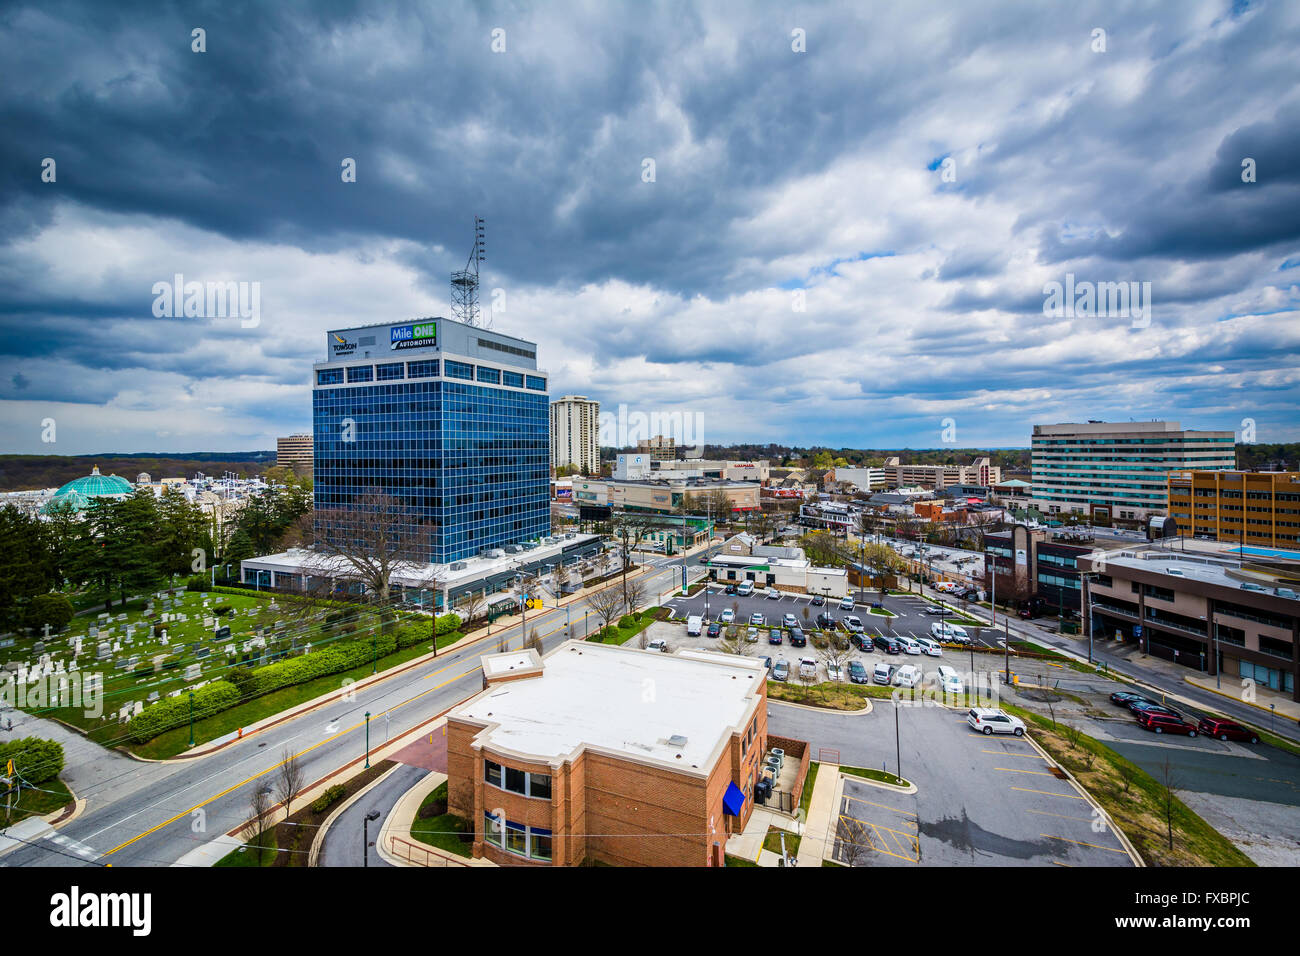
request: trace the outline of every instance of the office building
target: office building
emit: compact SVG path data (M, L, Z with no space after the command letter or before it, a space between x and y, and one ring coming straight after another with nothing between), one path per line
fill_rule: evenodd
M675 438L660 435L649 439L637 440L637 452L649 455L652 459L662 461L673 461L677 455L677 446Z
M1094 640L1111 639L1138 643L1142 652L1174 662L1215 680L1223 690L1238 694L1252 681L1256 704L1262 706L1268 691L1300 701L1300 551L1236 545L1183 538L1175 542L1151 543L1087 555L1078 560L1087 582L1084 601L1084 634L1093 633Z
M550 404L550 461L552 470L563 468L576 468L579 474L596 476L600 474L599 427L600 403L580 395L566 395Z
M1174 519L1180 534L1263 547L1295 548L1300 542L1300 472L1180 471L1168 475L1169 516Z
M1232 431L1194 431L1181 429L1180 423L1166 421L1111 423L1093 421L1083 424L1034 425L1031 446L1032 473L1030 505L1047 515L1071 512L1088 515L1093 524L1138 523L1153 514L1163 514L1167 508L1168 472L1178 470L1214 470L1235 468L1235 437Z
M534 343L440 317L329 331L326 335L326 359L314 366L313 402L314 488L318 540L330 533L322 522L322 512L350 507L361 496L377 493L397 501L407 518L401 529L415 559L443 565L504 545L537 540L549 533L549 473L547 377L538 368Z
M888 457L882 469L888 486L893 487L921 486L941 490L953 484L965 484L987 486L998 483L1001 479L1001 466L993 466L989 457L975 458L967 465L901 464L899 457ZM842 470L836 469L837 474Z
M289 468L297 475L311 475L313 468L313 439L311 435L303 433L290 436L277 438L276 466Z
M631 512L675 513L687 495L694 503L694 511L701 514L711 510L715 518L721 517L715 500L726 495L728 512L752 511L760 509L760 487L757 483L672 477L645 479L577 479L573 486L573 500L583 505L606 506Z
M484 690L447 714L448 810L473 822L473 854L506 865L559 866L599 863L618 866L723 866L727 837L744 829L762 787L762 759L770 744L785 747L791 809L797 805L807 767L807 744L768 737L765 670L760 660L702 651L667 653L569 640L543 657L531 649L482 657Z
M985 534L983 590L994 593L1000 603L1031 609L1036 613L1079 614L1083 595L1078 560L1091 553L1092 549L1051 540L1044 529L1031 529L1024 525L1015 525L1005 531Z

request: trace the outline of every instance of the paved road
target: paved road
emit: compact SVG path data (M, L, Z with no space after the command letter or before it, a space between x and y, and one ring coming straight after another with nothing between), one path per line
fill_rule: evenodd
M250 790L268 785L286 747L296 754L310 782L321 778L365 755L367 711L371 714L369 743L382 746L386 730L394 739L481 690L480 655L495 652L503 638L516 650L522 643L524 630L517 626L503 633L497 630L471 644L355 692L350 700L339 698L297 718L261 731L203 758L160 763L124 762L118 754L98 753L107 770L77 794L88 801L86 812L57 832L58 843L48 838L0 856L0 866L73 865L168 866L196 847L242 824L247 819ZM536 629L549 649L566 638L566 611L552 608L528 614L527 631ZM569 605L573 637L581 637L597 626L596 615L583 622L584 600ZM654 569L647 589L656 594L670 586L672 569Z
M325 836L319 861L319 866L340 867L359 867L363 865L363 852L364 816L373 811L380 811L380 818L369 822L369 838L375 843L387 816L398 799L429 773L425 768L399 765L375 786L338 816ZM368 866L389 866L372 846L369 852Z

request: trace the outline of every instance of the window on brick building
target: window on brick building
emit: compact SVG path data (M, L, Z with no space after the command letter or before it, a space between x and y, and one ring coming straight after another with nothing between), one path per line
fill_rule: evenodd
M527 775L525 771L519 770L513 768L505 767L505 781L503 787L507 791L523 795L527 795Z
M538 774L529 774L529 796L536 798L550 799L552 794L552 784L550 775Z
M502 786L502 769L501 765L491 761L484 761L485 774L484 778L487 783L499 788Z
M489 812L484 812L484 837L486 842L492 845L500 847L503 845L503 830L504 828L502 820Z
M552 857L552 836L551 831L543 828L533 827L530 831L530 857L541 860L550 861Z

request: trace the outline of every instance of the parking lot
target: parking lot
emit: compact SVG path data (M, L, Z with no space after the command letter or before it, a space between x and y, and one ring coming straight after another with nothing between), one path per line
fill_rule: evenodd
M938 707L902 707L897 712L903 777L918 786L915 795L883 788L856 778L845 779L836 812L860 850L854 851L837 838L832 852L836 861L862 866L950 866L993 865L1132 866L1117 836L1095 820L1091 804L1065 779L1058 778L1026 739L1007 736L987 737L968 728L962 711ZM824 713L770 701L769 732L810 741L814 757L837 751L842 765L896 771L895 709L885 702L866 716Z
M912 637L929 637L931 625L942 620L941 616L924 614L923 609L935 603L918 595L886 594L882 608L893 613L893 617L870 613L872 604L880 601L879 591L863 590L860 604L856 590L849 595L855 599L854 611L840 610L838 598L826 598L824 606L813 606L813 595L782 592L780 598L767 598L761 590L747 596L725 594L725 585L719 584L703 589L690 597L675 597L664 602L676 619L685 620L688 616L700 615L708 622L718 620L724 609L734 609L737 625L747 626L752 613L764 614L764 628L779 627L785 613L793 613L801 629L813 628L818 614L828 612L840 628L843 617L850 614L857 616L868 633ZM978 645L1000 647L1000 631L962 624L971 640ZM961 612L961 602L948 601L947 606L950 611Z

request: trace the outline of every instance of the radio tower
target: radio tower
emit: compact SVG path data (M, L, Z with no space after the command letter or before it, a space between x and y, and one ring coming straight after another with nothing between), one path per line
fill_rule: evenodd
M479 326L479 307L478 303L480 266L485 258L485 234L484 219L475 216L475 239L465 269L451 273L451 295L453 315L455 319L471 326Z

